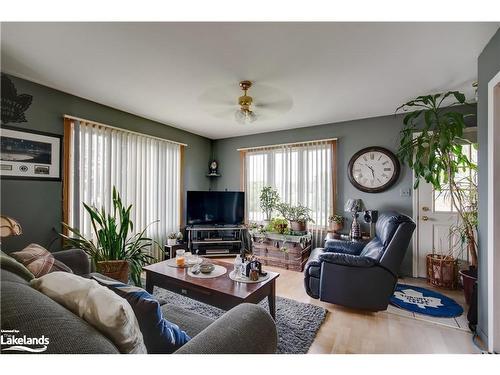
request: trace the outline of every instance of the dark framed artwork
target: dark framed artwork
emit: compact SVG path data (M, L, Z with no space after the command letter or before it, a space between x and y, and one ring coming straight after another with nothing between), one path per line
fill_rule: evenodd
M2 126L0 137L0 177L3 179L21 179L38 180L61 181L62 147L62 136L53 134L18 128Z

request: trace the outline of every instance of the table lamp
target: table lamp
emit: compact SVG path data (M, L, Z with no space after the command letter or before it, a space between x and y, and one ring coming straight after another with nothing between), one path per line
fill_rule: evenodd
M361 199L348 199L345 205L344 211L351 212L353 216L353 220L351 226L350 235L353 239L357 239L361 238L361 230L360 225L357 219L358 217L358 212L363 210L363 203Z
M0 218L0 237L8 237L14 235L18 235L22 234L22 230L20 225L16 220L11 218L7 216L1 215Z

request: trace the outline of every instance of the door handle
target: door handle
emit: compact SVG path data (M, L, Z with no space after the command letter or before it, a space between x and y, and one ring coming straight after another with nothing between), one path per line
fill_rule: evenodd
M422 221L428 221L429 219L429 217L424 215L424 216L421 217Z

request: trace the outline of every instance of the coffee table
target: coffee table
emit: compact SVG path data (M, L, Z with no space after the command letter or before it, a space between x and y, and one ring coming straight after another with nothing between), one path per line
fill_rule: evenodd
M226 267L228 271L224 275L213 278L197 278L189 276L187 272L187 268L178 268L167 265L166 261L161 262L143 267L146 273L146 289L149 293L153 293L154 285L219 308L224 310L228 310L242 303L258 303L267 297L271 316L275 319L276 308L275 297L275 283L280 273L266 271L269 275L268 279L258 283L242 283L233 281L229 278L229 274L232 270L232 264L214 260L210 262Z

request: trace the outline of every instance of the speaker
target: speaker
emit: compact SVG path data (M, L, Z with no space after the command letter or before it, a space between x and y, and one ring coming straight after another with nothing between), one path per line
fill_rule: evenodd
M377 222L378 218L378 211L376 210L367 210L365 211L364 212L364 218L365 222L370 224L370 236L372 239L375 235L375 223Z

